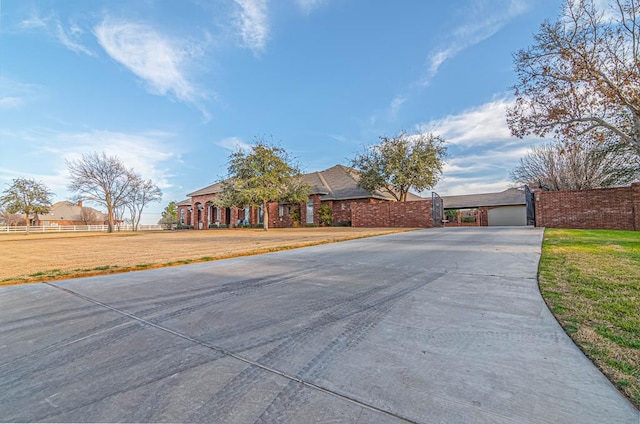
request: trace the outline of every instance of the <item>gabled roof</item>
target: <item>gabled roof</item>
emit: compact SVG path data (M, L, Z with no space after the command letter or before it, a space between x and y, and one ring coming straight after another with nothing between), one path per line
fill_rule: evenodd
M191 193L187 194L188 197L191 197L203 195L207 195L212 194L210 195L221 193L223 190L223 182L218 182L203 188Z
M501 192L464 195L446 196L442 196L445 209L458 209L475 208L485 206L498 206L521 205L525 205L526 203L524 190L516 188L511 188Z
M321 194L321 200L340 200L370 198L374 198L382 200L396 200L390 193L379 191L371 192L358 187L358 183L360 176L359 172L352 168L341 165L335 165L335 166L322 171L302 175L303 180L311 185L313 189L313 194ZM412 193L408 193L407 200L423 200L422 198Z
M326 170L304 174L301 175L301 179L312 187L312 194L320 195L321 200L340 200L373 198L383 200L396 200L390 193L379 191L370 192L359 187L358 184L360 174L357 170L341 165L337 165ZM223 182L219 182L188 194L187 196L191 197L203 195L213 195L223 192ZM412 193L408 193L407 197L407 201L424 200L423 198ZM190 203L190 199L183 201Z
M191 206L192 203L190 198L189 198L187 199L186 199L176 203L176 206Z
M42 221L82 221L82 217L81 212L83 207L75 203L68 201L61 201L54 203L46 214L39 214L38 219ZM95 221L103 221L107 219L105 214L92 208L85 207L83 208L93 210L95 214Z

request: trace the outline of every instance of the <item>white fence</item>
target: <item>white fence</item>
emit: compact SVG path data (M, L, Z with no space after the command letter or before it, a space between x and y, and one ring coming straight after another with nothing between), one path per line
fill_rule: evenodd
M29 226L28 230L33 233L56 232L107 232L108 226L106 225L68 225L64 226ZM27 228L26 226L0 226L0 233L26 232ZM139 225L137 230L141 231L162 230L166 228L157 224L151 225ZM114 225L114 232L123 231L133 231L133 226L129 224Z

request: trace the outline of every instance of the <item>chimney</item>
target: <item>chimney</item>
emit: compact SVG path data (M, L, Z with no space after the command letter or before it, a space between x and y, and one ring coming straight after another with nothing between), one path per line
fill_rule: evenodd
M77 205L82 208L83 206L83 202L82 200L78 200Z

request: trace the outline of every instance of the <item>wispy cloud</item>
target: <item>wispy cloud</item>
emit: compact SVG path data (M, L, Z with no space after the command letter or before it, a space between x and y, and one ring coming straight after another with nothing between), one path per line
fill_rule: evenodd
M18 108L24 104L24 100L20 97L12 96L0 96L0 109L13 109Z
M170 170L162 164L177 157L169 141L174 137L170 133L155 131L136 133L127 133L103 130L92 130L85 132L59 133L51 137L57 143L47 143L42 145L41 149L62 159L69 160L76 160L86 153L103 151L108 155L119 157L126 166L135 170L146 178L150 178L161 188L172 187ZM65 166L62 172L67 172Z
M523 139L513 138L506 123L505 114L506 109L514 100L506 98L500 98L464 111L460 114L450 115L419 125L420 131L430 132L442 136L449 146L449 157L443 171L444 179L434 188L441 195L465 194L500 191L512 185L509 179L509 173L521 157L525 155L531 146L540 143L541 139L532 137Z
M35 85L21 82L8 78L4 76L0 76L0 109L17 109L21 107L39 96L46 90L42 87L39 87Z
M110 156L117 156L127 167L133 169L145 178L150 178L163 190L165 198L171 200L180 190L176 188L172 166L181 159L177 153L177 138L175 134L161 131L146 131L130 133L116 131L92 129L85 131L72 131L66 132L47 129L26 129L19 131L9 131L0 129L0 138L15 141L8 148L9 152L15 152L19 149L27 152L25 161L19 165L0 162L0 186L18 177L34 178L43 182L55 193L58 200L70 199L72 195L68 190L69 175L65 160L79 160L84 153L103 152ZM153 205L147 211L148 218L146 223L155 223L160 216L161 204Z
M234 0L239 7L236 17L236 23L241 36L243 46L251 49L256 53L263 51L267 42L269 33L269 26L267 12L267 0Z
M62 24L58 22L56 25L56 34L59 41L63 45L68 49L76 53L82 53L91 56L95 55L91 50L83 45L78 41L78 37L83 34L83 31L78 27L74 25L69 28L69 30L65 29Z
M34 14L28 18L21 21L19 27L23 29L35 29L46 28L51 17L42 17L36 14Z
M92 51L81 42L81 38L85 33L77 24L71 24L65 25L56 14L51 14L44 17L34 11L31 16L21 21L18 26L23 30L36 30L45 32L56 39L62 45L73 52L93 56L96 54Z
M465 7L462 23L454 29L443 46L431 52L427 60L427 73L422 83L426 86L436 74L443 63L457 55L464 50L477 44L489 38L495 34L506 24L511 20L527 11L529 7L525 0L475 0L471 7Z
M459 114L451 115L420 125L420 129L424 131L431 131L437 133L446 139L448 143L469 147L484 145L498 141L512 139L511 132L507 126L505 117L506 109L513 101L502 98L467 110Z
M300 8L305 14L309 14L318 8L322 6L325 2L325 0L296 0L296 2Z
M251 150L251 145L245 142L239 137L229 137L215 142L216 145L230 151L234 152L240 150L247 151Z
M400 107L405 103L407 99L405 96L399 95L398 94L391 102L389 108L389 115L392 120L396 120Z
M186 43L172 39L158 32L151 26L137 23L122 21L117 21L107 18L95 28L95 34L99 43L108 55L131 71L145 82L149 93L160 95L172 95L182 101L197 104L204 96L187 77L186 72L188 64L195 50L190 48Z

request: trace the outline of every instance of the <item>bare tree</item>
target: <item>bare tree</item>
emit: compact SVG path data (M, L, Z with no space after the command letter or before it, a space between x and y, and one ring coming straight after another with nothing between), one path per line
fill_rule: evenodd
M22 215L15 213L10 213L5 208L0 211L0 223L7 226L17 226L26 225L24 218Z
M68 186L71 191L76 192L79 197L105 206L107 210L108 232L113 232L115 220L114 210L124 205L131 189L132 184L133 172L127 169L120 159L114 156L107 156L104 152L99 154L95 152L82 155L82 159L74 161L67 161L67 166L70 173L70 181Z
M81 207L80 214L80 220L86 225L96 225L100 222L98 213L95 209L88 207Z
M522 137L528 134L544 135L551 132L561 139L577 139L586 134L592 140L604 141L612 137L633 147L640 155L640 0L609 0L604 2L591 0L567 0L562 13L557 21L543 23L533 45L515 54L515 66L519 81L513 88L516 99L515 105L507 111L508 125L515 136Z
M131 223L134 231L137 231L141 218L142 213L145 207L152 202L160 201L162 197L162 192L151 179L145 180L138 174L134 174L132 177L132 183L130 192L126 200L126 204L130 214Z
M25 218L26 232L29 233L30 215L32 213L43 214L48 212L51 205L51 198L53 194L44 183L31 179L21 178L13 179L13 183L5 190L0 198L0 206L4 207L8 213L12 214L19 213L23 213Z
M578 143L551 143L535 147L524 157L520 159L520 163L511 173L511 178L515 182L552 191L567 190L579 190L626 185L634 181L640 177L640 159L629 145L614 143L604 146L597 142L585 142Z

